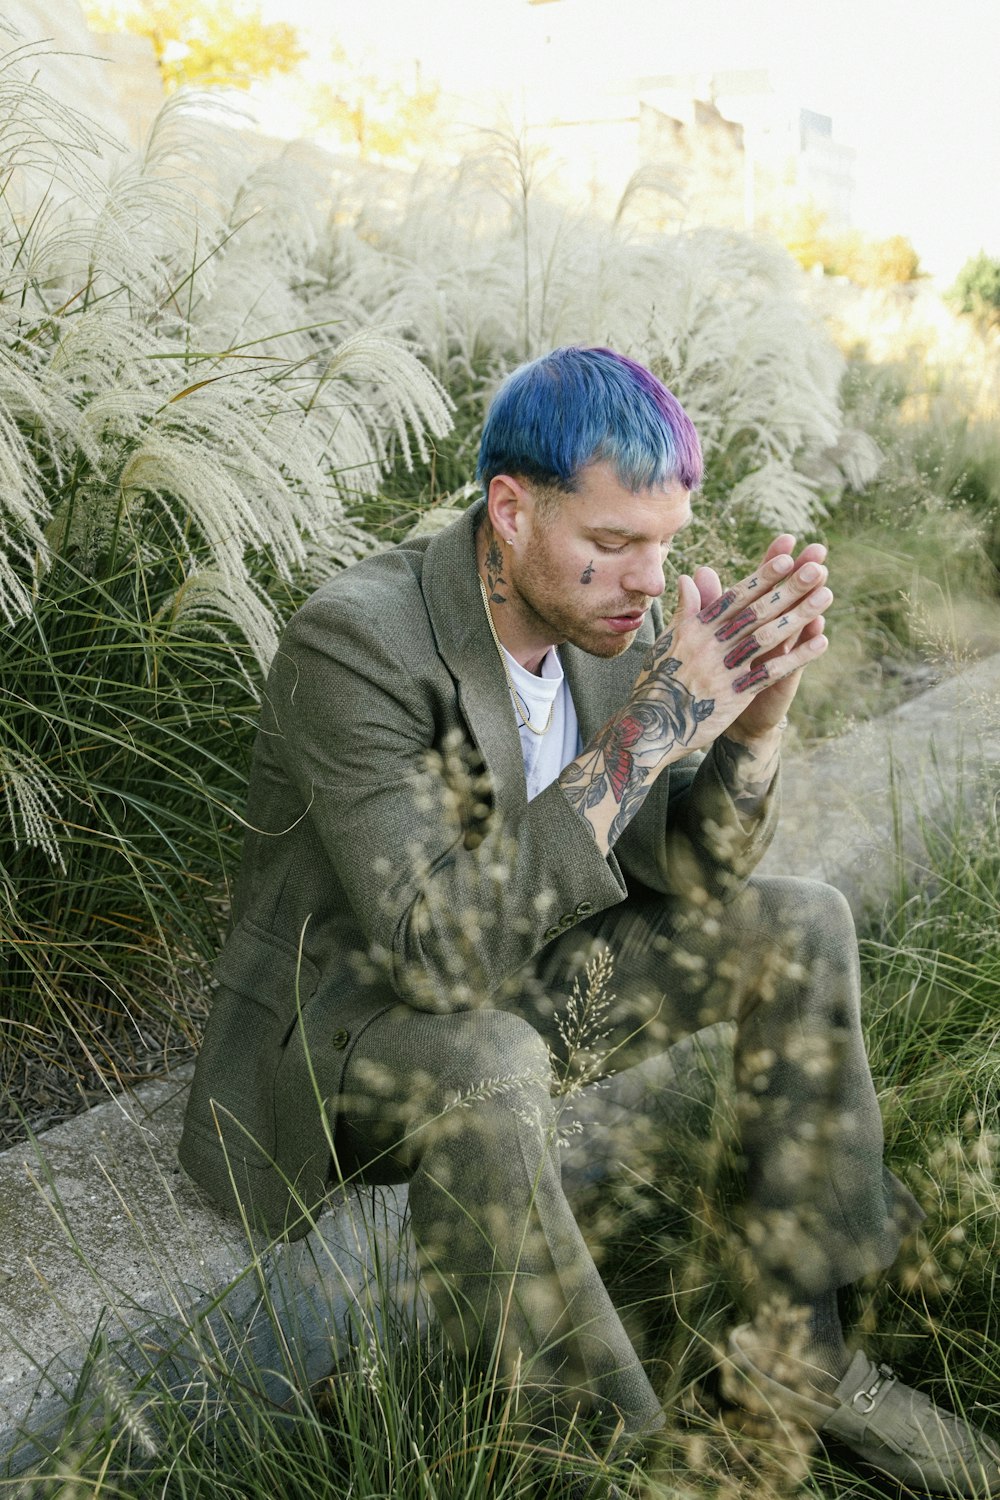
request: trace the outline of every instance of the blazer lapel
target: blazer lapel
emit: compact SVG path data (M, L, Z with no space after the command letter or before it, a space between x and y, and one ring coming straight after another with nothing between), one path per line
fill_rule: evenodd
M511 809L524 806L527 798L520 740L505 675L489 628L479 586L475 550L475 533L485 502L476 502L456 523L434 537L427 546L422 573L422 587L439 652L457 683L461 707L468 727L485 760L500 804ZM588 741L626 701L656 632L649 613L634 643L619 656L611 659L595 657L568 643L558 648L572 694L583 743Z
M423 593L440 654L457 683L460 706L468 728L486 763L498 804L515 812L526 804L525 774L519 735L505 675L489 626L479 586L474 536L485 503L479 500L455 523L433 538L427 547L422 570Z

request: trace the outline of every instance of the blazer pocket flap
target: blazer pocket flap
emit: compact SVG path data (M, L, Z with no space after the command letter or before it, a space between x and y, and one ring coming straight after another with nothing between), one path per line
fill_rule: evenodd
M295 1018L298 1003L302 1006L318 985L319 971L315 964L291 944L251 922L244 920L233 929L213 969L214 978L224 987L250 998L287 1024Z

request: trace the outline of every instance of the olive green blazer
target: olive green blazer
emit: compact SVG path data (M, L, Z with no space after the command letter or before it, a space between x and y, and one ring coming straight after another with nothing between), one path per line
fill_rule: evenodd
M555 783L528 803L516 718L479 594L474 539L482 501L446 530L369 557L323 584L289 622L268 678L250 778L243 860L234 900L233 925L215 970L218 985L193 1083L180 1151L185 1169L221 1201L241 1206L269 1232L300 1233L329 1186L331 1132L345 1063L363 1027L390 1004L448 1011L493 1004L544 945L585 917L626 899L630 883L677 894L699 883L716 892L742 882L762 854L774 828L774 797L751 824L740 819L719 777L713 755L687 757L662 774L611 855L601 856L590 830ZM585 743L625 701L662 619L657 609L622 656L604 661L565 645L561 654Z

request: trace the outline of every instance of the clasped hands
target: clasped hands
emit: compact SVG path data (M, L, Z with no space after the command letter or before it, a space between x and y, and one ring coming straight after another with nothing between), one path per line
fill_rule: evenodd
M668 628L674 634L669 655L679 660L676 670L695 699L714 702L699 739L709 742L722 733L752 746L778 732L795 695L804 668L827 649L824 613L834 598L826 584L825 547L813 542L793 558L795 537L782 533L771 542L758 569L734 587L724 591L717 573L709 567L698 568L693 575L678 577L678 606Z

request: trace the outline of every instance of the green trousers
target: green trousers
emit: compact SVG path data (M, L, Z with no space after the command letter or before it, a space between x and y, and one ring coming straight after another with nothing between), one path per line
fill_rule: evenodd
M732 1021L735 1107L746 1170L746 1197L741 1220L759 1295L782 1293L801 1303L889 1264L922 1214L913 1199L883 1166L883 1130L860 1027L857 943L849 907L835 889L815 882L757 878L728 904L682 903L644 890L555 939L489 1008L435 1016L400 1004L379 1015L362 1033L347 1066L336 1141L339 1171L378 1182L406 1180L422 1275L450 1338L499 1361L504 1372L639 1434L662 1422L661 1407L605 1286L564 1188L559 1141L572 1117L561 1089L622 1073L627 1103L613 1111L612 1138L594 1141L593 1159L655 1174L656 1142L678 1125L668 1049L717 1022ZM583 967L605 953L611 974L592 968L589 999ZM587 1162L586 1136L573 1140L572 1155ZM627 1088L631 1068L642 1086Z

